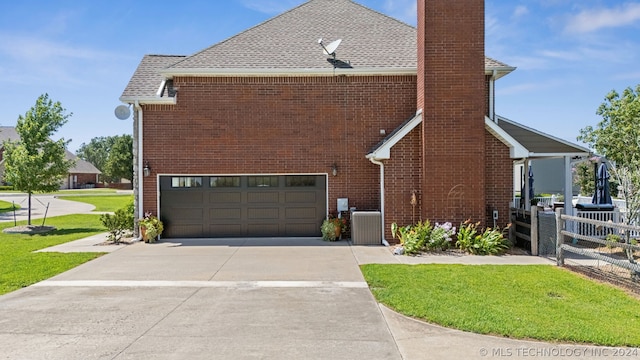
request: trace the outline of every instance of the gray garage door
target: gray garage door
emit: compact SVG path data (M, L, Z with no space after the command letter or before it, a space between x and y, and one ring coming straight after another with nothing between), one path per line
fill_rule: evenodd
M320 236L320 226L326 213L326 175L263 175L259 176L160 176L160 215L165 225L163 236L167 238L188 237L275 237Z

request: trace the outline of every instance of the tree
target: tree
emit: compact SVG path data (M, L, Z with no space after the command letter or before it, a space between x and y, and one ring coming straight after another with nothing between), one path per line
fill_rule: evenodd
M24 116L19 116L17 123L16 130L21 139L4 142L5 172L5 181L12 184L14 188L28 194L28 224L31 225L31 194L39 192L49 192L58 190L64 178L75 163L71 160L67 160L65 156L67 142L63 139L54 142L50 137L63 125L67 122L70 116L59 102L54 102L48 98L48 94L43 94L36 100L36 104Z
M113 136L92 138L88 145L83 143L76 153L78 157L91 163L102 172L100 177L101 181L110 182L116 182L123 178L132 180L133 176L133 162L132 145L133 141L131 135L124 135L120 136Z
M640 125L640 83L634 90L630 87L624 90L622 96L613 89L605 98L605 102L601 104L596 113L604 118L595 129L589 126L581 130L578 139L583 141L609 160L612 166L612 172L619 185L619 193L626 202L626 213L623 219L626 224L638 224L640 219ZM634 263L632 252L627 251L628 259ZM627 230L625 242L630 244L630 236Z
M596 113L604 118L595 128L589 126L581 130L578 139L589 145L599 153L618 166L635 166L640 163L640 119L640 83L635 90L630 87L624 90L622 96L613 89L605 98L605 102L601 104Z
M133 140L131 135L124 135L120 136L116 136L110 152L109 153L105 167L105 173L111 178L119 179L124 178L133 181Z
M102 172L100 176L100 180L109 182L112 179L107 179L105 172L105 165L112 146L115 141L115 137L97 137L92 139L88 144L82 143L76 153L77 156L82 159L89 162Z

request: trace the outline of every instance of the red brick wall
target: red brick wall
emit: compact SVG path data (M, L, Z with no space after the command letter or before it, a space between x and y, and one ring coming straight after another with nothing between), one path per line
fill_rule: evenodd
M331 164L336 163L338 167L338 176L328 176L329 198L329 211L336 211L336 198L349 197L349 205L361 209L379 209L379 167L365 158L370 149L382 139L381 128L389 133L415 113L416 76L339 76L335 77L287 77L283 78L257 77L231 78L204 77L196 78L176 77L173 84L178 90L177 105L144 105L143 110L143 161L149 161L153 175L143 178L144 194L144 210L156 212L157 206L156 174L331 173Z
M415 128L391 149L391 159L384 162L385 164L385 227L386 239L391 242L395 242L392 238L390 227L391 223L396 223L400 226L412 224L422 220L421 211L421 164L422 160L421 151L421 130L422 124ZM411 204L411 195L415 190L417 203L415 209Z
M424 110L423 135L423 170L422 201L425 205L422 210L423 217L437 222L450 221L456 224L468 218L484 221L486 215L485 196L485 141L484 118L486 109L484 62L484 0L453 1L447 0L418 0L418 94L418 98L423 100L417 105Z
M509 148L493 136L487 132L485 137L486 159L485 169L486 199L487 216L485 220L488 226L493 226L492 211L497 209L500 215L496 225L503 227L509 223L509 204L512 199L513 193L513 161L510 157Z

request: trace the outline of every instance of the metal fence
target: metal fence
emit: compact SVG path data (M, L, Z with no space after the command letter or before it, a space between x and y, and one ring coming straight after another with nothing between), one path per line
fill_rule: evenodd
M640 246L638 246L640 227L620 223L614 221L619 214L615 212L603 212L604 214L597 214L598 212L581 212L575 216L563 215L559 208L554 216L557 225L556 234L556 259L559 266L568 266L575 270L628 288L640 294Z

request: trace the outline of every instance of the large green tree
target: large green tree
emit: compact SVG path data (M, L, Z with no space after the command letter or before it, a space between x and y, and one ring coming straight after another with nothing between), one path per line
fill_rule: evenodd
M602 116L602 120L598 124L596 128L589 126L581 130L578 139L591 146L598 154L603 155L617 166L637 166L640 162L640 84L634 89L629 87L620 94L614 90L605 96L605 102L601 104L597 111L598 115Z
M613 168L612 172L619 185L619 194L626 202L627 209L624 218L625 223L640 224L640 84L634 89L629 87L620 94L614 90L605 96L605 102L600 105L596 113L603 118L596 128L589 126L581 130L578 140L583 141L609 160ZM628 258L633 262L632 252L627 251ZM626 232L626 242L630 243L629 232Z
M97 137L92 139L88 144L82 143L76 153L78 157L91 163L102 172L100 179L105 182L117 182L123 178L132 180L133 176L133 162L132 145L133 141L131 135Z
M22 116L18 118L16 130L21 139L4 142L5 171L4 176L5 181L13 185L15 189L28 194L28 224L31 225L31 198L33 193L57 191L68 171L74 165L73 161L66 159L65 155L67 142L63 139L54 141L50 138L59 128L67 122L71 114L67 114L61 103L50 100L48 94L43 94L36 100L36 104Z
M133 181L133 139L131 135L124 135L120 136L116 136L115 141L108 156L105 166L105 172L112 178L120 179L124 178Z

